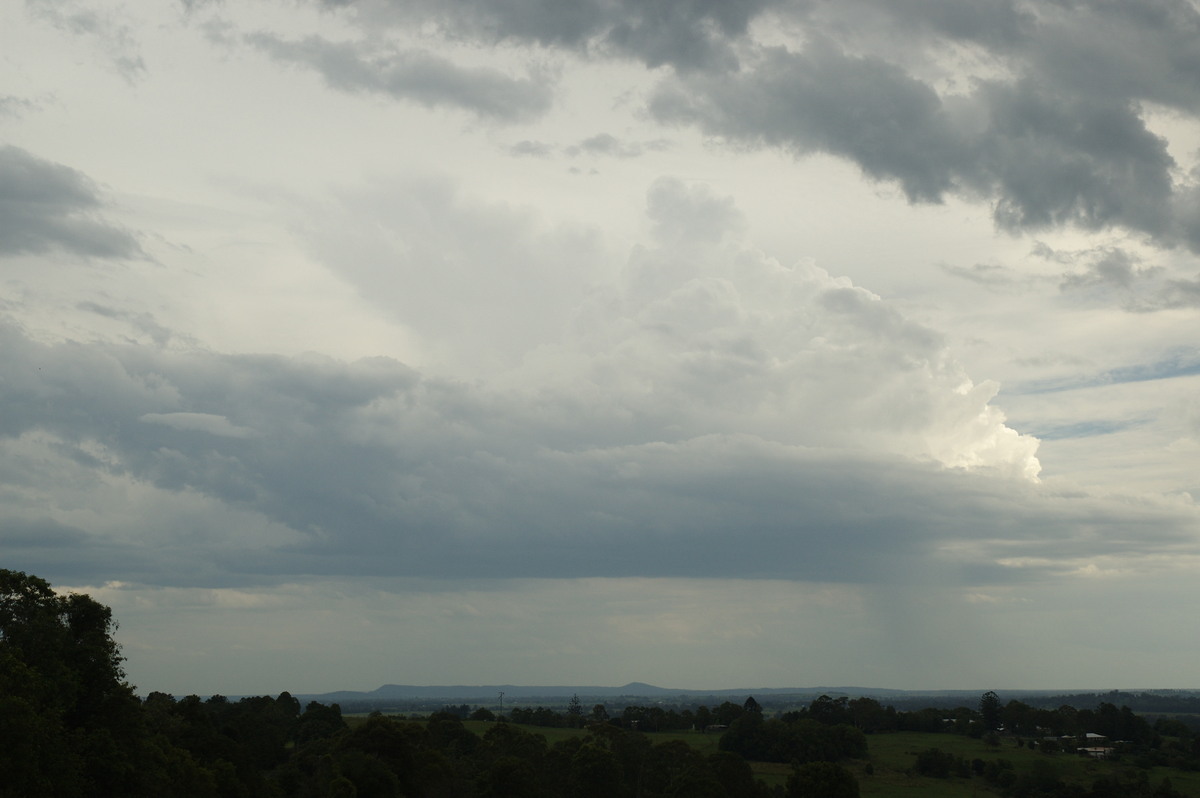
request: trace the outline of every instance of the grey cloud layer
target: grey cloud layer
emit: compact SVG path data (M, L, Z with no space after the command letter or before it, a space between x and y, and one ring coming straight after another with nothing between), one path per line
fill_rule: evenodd
M1144 265L1139 257L1119 247L1106 247L1078 252L1057 252L1043 246L1034 249L1034 254L1051 262L1070 266L1071 270L1062 275L1060 289L1064 294L1083 302L1118 303L1127 311L1141 312L1200 307L1200 280L1181 278L1173 275L1163 266Z
M535 401L427 379L393 361L378 359L353 363L156 351L130 346L42 345L7 327L3 333L4 458L21 469L4 471L4 548L23 562L85 577L169 584L259 583L304 574L365 574L443 577L724 576L857 581L923 577L934 571L951 580L997 582L1068 571L1084 559L1195 551L1197 518L1190 508L1051 494L1026 482L999 480L863 451L790 445L736 432L689 436L665 428L647 437L646 423L615 407L607 419L560 396ZM181 523L148 502L127 518L123 533L100 533L44 515L46 507L69 519L75 498L102 490L104 484L152 485L161 496L199 496L295 532L286 539L260 540L244 529L226 531L218 546L199 533L170 534ZM999 566L998 558L1028 559L1025 567ZM39 493L38 485L54 485L51 502ZM221 517L209 512L204 523L219 526ZM652 440L621 444L617 437Z
M651 67L673 67L648 104L659 122L690 125L739 145L780 147L799 155L823 151L851 160L872 178L897 182L912 202L938 202L950 194L991 202L998 226L1015 231L1074 225L1088 230L1122 227L1168 246L1183 243L1200 252L1200 217L1194 178L1181 175L1163 140L1146 125L1146 103L1195 119L1200 111L1200 12L1188 0L1157 0L1145 3L1073 2L975 2L854 0L850 2L651 3L604 0L568 5L535 1L457 4L449 14L441 3L362 0L325 3L348 11L349 18L372 30L432 23L449 36L561 48L590 56L629 57ZM793 38L786 46L756 41L769 27Z
M821 151L851 159L870 177L897 182L912 202L940 202L948 193L991 199L997 226L1014 231L1074 225L1093 231L1119 225L1167 244L1193 242L1195 222L1185 216L1190 191L1173 181L1174 164L1164 141L1147 130L1133 98L1083 98L1060 93L1032 79L1014 82L980 81L969 94L942 97L929 85L879 57L850 55L826 41L798 53L778 48L762 52L754 70L717 75L699 74L666 81L651 100L651 113L662 122L695 124L708 133L739 143L780 147L800 155Z
M682 70L733 66L737 63L732 44L745 34L751 21L765 8L772 6L771 0L691 0L682 3L646 2L639 0L582 0L566 3L549 0L471 0L449 7L436 0L319 0L325 6L348 10L365 27L404 27L416 21L432 21L453 36L469 35L493 43L514 42L636 58L652 68L668 64Z
M140 47L129 23L124 17L125 9L117 9L105 4L94 6L80 0L25 0L26 8L33 14L59 29L71 35L91 38L96 41L115 70L127 81L132 83L145 73L146 65L140 53Z
M125 257L137 255L141 248L129 233L103 220L99 215L103 202L96 186L82 173L63 165L44 160L18 147L0 145L0 256L44 252L57 249L92 257Z
M281 61L313 68L336 90L380 93L432 107L447 106L468 110L482 117L509 122L535 117L549 109L553 91L551 76L544 74L532 74L524 78L513 78L495 69L462 67L430 53L415 51L379 50L373 45L329 41L314 35L300 41L288 41L265 32L246 36L248 42Z

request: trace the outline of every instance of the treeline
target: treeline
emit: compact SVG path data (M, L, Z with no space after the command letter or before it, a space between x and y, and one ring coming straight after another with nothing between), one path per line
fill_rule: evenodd
M512 706L504 716L485 708L471 709L466 705L444 707L443 711L474 720L496 720L502 718L515 723L552 728L579 728L589 724L604 723L626 729L655 732L691 730L701 731L722 729L730 724L745 712L744 706L727 701L710 710L707 706L687 707L672 707L631 705L611 714L606 704L596 704L586 712L576 704L564 712L541 706L533 707Z
M1096 776L1088 786L1063 779L1058 765L1052 760L1036 760L1028 769L1018 773L1010 760L1004 758L988 759L976 758L968 760L937 748L931 748L916 754L914 771L919 775L941 779L962 779L981 778L1002 795L1012 798L1184 798L1183 794L1176 790L1167 776L1153 783L1147 770L1118 770Z
M1053 708L1066 705L1083 709L1090 708L1097 708L1104 703L1129 707L1132 711L1141 713L1195 715L1200 713L1200 696L1189 692L1156 691L1128 692L1115 690L1103 693L1088 693L1023 697L1024 702L1038 708Z
M754 760L791 762L796 755L764 752L803 750L807 744L777 742L806 728L808 737L819 736L818 726L842 728L860 733L849 737L903 731L952 734L981 738L999 733L1047 753L1085 746L1087 733L1104 736L1109 744L1119 743L1119 754L1143 762L1200 771L1200 733L1184 719L1166 716L1151 721L1128 708L1102 702L1094 709L1078 709L1065 705L1052 709L1038 708L1014 699L1002 704L994 693L987 693L980 707L930 708L902 712L868 697L853 698L821 696L798 710L780 712L770 719L753 697L741 705L726 701L711 710L707 707L628 706L613 714L601 703L586 712L580 707L562 713L546 707L512 707L506 716L464 704L443 709L464 719L493 720L503 717L516 723L553 728L577 728L590 723L607 723L621 728L648 731L698 730L724 734L724 746ZM844 756L860 756L850 744ZM765 744L760 738L764 735L777 741ZM733 742L744 738L754 741L747 743Z
M628 706L612 714L603 703L586 710L576 696L563 713L547 708L512 707L505 718L485 708L451 707L418 721L375 714L351 729L337 704L302 703L288 693L230 700L221 696L177 698L158 692L139 700L124 678L110 610L84 595L58 596L43 579L0 568L0 795L57 798L106 795L194 798L325 798L329 796L434 796L438 798L554 798L702 796L706 798L858 794L854 777L838 760L867 757L867 735L912 731L966 734L1000 747L1002 735L1051 755L1073 747L1056 742L1066 735L1099 734L1118 743L1115 753L1143 771L1156 764L1200 771L1200 737L1182 720L1162 716L1151 723L1128 708L1101 701L1095 709L1043 708L985 693L979 707L898 711L873 699L820 696L806 706L769 717L752 697L740 705L726 701L717 706ZM1045 767L1025 780L1002 760L965 762L932 749L915 766L928 775L981 777L1018 798L1033 796L1174 795L1169 784L1098 782L1089 793L1054 781ZM719 753L704 755L679 739L654 743L645 733L686 730L720 733ZM788 790L769 790L754 779L746 759L793 764ZM576 727L583 731L553 744L515 724ZM464 727L463 716L494 722L481 737Z
M436 798L669 798L675 796L761 798L770 795L741 756L727 751L704 755L681 740L652 743L647 735L616 723L591 722L585 732L550 745L545 737L497 721L481 736L471 733L454 713L436 713L421 723L376 714L351 729L337 706L310 702L304 709L290 693L230 701L222 696L176 698L156 691L141 701L125 681L110 609L81 594L58 596L43 579L0 568L0 795L24 798L72 798L96 796L175 798L398 798L403 795ZM572 706L571 716L582 722L582 707Z
M435 796L450 798L582 798L702 796L740 798L770 798L775 794L755 779L744 758L729 751L703 755L680 739L654 743L644 734L608 723L589 725L587 732L550 745L544 737L500 720L480 736L469 731L457 715L442 711L415 721L375 714L351 728L337 707L311 702L301 711L299 702L286 692L276 697L254 697L231 701L221 696L176 698L152 692L131 715L133 722L103 729L112 745L100 751L63 739L57 765L72 761L70 770L19 771L9 755L0 751L6 782L0 794L27 796L117 795L192 798L293 798ZM6 731L14 731L10 720L0 720Z

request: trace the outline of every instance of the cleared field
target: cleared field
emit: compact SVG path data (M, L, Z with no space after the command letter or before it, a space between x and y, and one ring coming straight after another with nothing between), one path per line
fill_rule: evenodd
M969 760L1008 760L1017 774L1028 773L1034 768L1049 765L1061 780L1089 786L1098 778L1137 770L1127 763L1098 761L1067 753L1045 754L1026 747L1017 747L1015 740L1003 739L1000 746L990 746L980 740L954 735L911 733L869 735L870 763L875 773L866 774L867 762L859 761L847 765L859 776L862 798L887 798L891 796L919 796L943 797L1001 795L1000 791L979 777L938 779L919 776L912 772L918 752L935 748ZM1164 768L1153 768L1148 773L1150 783L1156 785L1165 777L1170 778L1173 787L1186 795L1200 797L1200 774Z
M999 746L988 745L981 740L950 734L899 733L868 735L869 759L842 762L858 778L862 798L985 798L1003 793L980 777L939 779L915 774L916 755L933 747L969 761L976 759L987 761L1002 759L1011 762L1015 774L1021 774L1050 765L1058 778L1090 787L1096 779L1118 773L1136 772L1129 763L1097 761L1065 753L1045 754L1026 747L1018 747L1015 740L1004 738ZM1165 776L1170 779L1173 787L1185 795L1200 798L1200 773L1153 767L1147 773L1150 783L1157 786ZM647 732L652 743L681 739L704 754L716 753L720 736L692 731ZM750 762L754 775L770 786L784 785L791 772L790 764ZM523 730L543 736L549 744L586 734L584 729L555 728L515 724ZM463 726L480 736L495 724L490 722L465 721ZM352 726L362 718L346 717L347 722Z

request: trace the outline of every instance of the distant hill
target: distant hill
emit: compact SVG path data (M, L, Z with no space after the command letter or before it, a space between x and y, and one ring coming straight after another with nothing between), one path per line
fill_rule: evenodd
M877 698L939 696L944 697L962 696L976 699L987 689L952 691L916 691L848 686L828 686L772 688L762 687L723 689L698 689L661 687L640 682L632 682L622 686L577 685L573 686L555 685L551 686L502 684L492 685L409 685L387 684L371 691L338 691L320 694L300 694L298 698L323 702L372 701L412 701L427 702L433 700L494 703L502 691L506 702L536 699L567 699L577 694L581 700L623 698L661 699L698 698L743 699L748 696L818 696L824 694L832 696L868 696ZM1005 691L1021 695L1050 691Z
M387 684L371 691L338 691L320 694L296 694L304 702L339 703L346 711L389 710L428 710L447 705L465 704L496 707L503 691L503 705L565 705L572 696L578 696L584 704L617 702L627 705L685 701L715 705L727 700L740 703L750 696L774 705L806 703L821 695L836 697L870 697L904 710L927 706L976 706L987 687L973 690L905 690L848 686L827 686L775 688L759 687L711 690L661 687L640 682L632 682L621 686L571 685L409 685ZM1059 705L1069 703L1082 708L1106 701L1119 705L1126 704L1149 711L1159 703L1175 705L1181 700L1189 704L1199 700L1200 692L1191 690L1093 691L1073 690L995 690L1003 701L1016 699L1035 705Z

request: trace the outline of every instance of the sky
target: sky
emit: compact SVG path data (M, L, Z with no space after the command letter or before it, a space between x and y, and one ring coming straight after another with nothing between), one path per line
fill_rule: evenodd
M382 684L651 684L694 689L844 685L909 689L1197 688L1200 522L1200 8L1190 0L460 0L0 0L0 564L91 595L113 608L130 682L141 692L263 694L373 689Z

